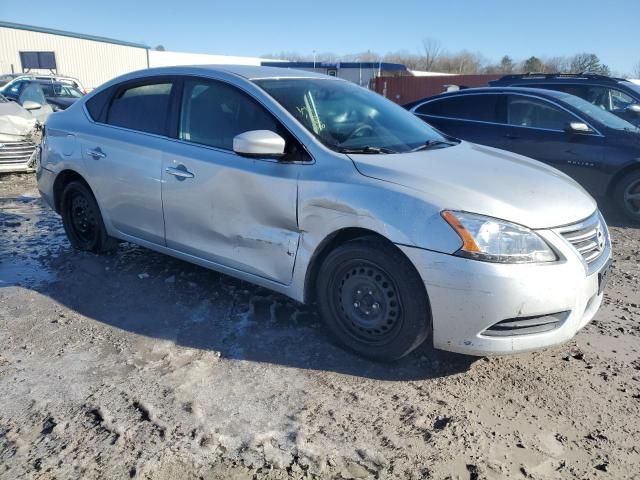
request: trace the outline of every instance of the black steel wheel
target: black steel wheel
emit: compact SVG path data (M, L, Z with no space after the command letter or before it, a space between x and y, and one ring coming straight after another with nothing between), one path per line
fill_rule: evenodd
M80 250L100 253L111 250L117 246L116 240L109 236L106 231L98 205L91 191L86 184L80 181L72 181L64 188L61 201L61 213L66 234L73 247Z
M317 298L321 315L331 330L344 345L363 355L382 360L395 360L407 354L423 342L429 334L431 321L428 301L424 285L412 264L394 245L376 237L365 237L345 243L330 253L321 266L317 281Z

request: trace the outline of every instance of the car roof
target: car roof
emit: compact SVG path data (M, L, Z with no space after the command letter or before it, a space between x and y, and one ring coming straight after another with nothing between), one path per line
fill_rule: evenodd
M263 79L296 78L310 78L337 79L326 75L308 71L282 67L255 66L249 65L201 65L179 66L161 67L142 70L133 73L134 76L141 75L168 75L205 74L213 72L219 72L236 75L250 80Z
M567 95L566 93L557 91L527 87L481 87L477 88L467 88L459 91L447 92L420 100L414 102L414 106L429 100L481 93L489 93L494 94L521 93L556 99L561 99Z
M506 75L497 80L492 81L492 83L527 82L553 83L558 82L577 82L575 81L594 83L617 83L626 80L623 78L611 77L604 75L588 73L579 73L575 74L557 73L548 74L538 73L530 73L528 74L514 74Z

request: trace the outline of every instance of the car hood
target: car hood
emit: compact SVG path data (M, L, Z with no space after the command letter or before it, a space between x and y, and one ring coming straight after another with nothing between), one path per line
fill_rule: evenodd
M30 113L15 102L4 102L0 104L0 135L12 135L22 136L27 134L35 127L36 119Z
M596 202L582 187L569 177L555 169L532 159L508 152L465 142L461 142L458 146L402 154L350 155L358 171L365 176L393 183L419 191L426 200L439 208L472 212L503 219L535 229L549 228L576 222L589 216L596 210Z

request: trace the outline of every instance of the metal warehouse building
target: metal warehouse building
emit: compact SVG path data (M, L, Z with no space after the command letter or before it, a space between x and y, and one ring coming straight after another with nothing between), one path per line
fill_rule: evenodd
M100 37L0 21L0 73L17 73L30 70L39 73L48 73L52 71L58 74L78 78L86 88L90 90L121 74L149 67L149 48L144 45Z

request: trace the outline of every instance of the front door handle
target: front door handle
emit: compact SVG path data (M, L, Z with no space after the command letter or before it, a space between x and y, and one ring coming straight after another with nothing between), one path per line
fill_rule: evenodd
M504 137L508 139L515 140L521 138L518 135L509 133L507 134L505 134Z
M176 177L179 179L194 178L194 174L186 169L185 165L178 165L178 167L166 167L165 172Z
M102 151L100 147L96 147L93 149L87 151L88 155L92 157L94 160L98 160L106 157L108 155Z

